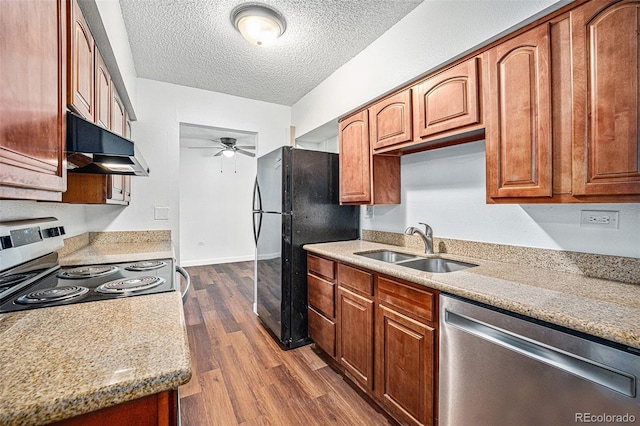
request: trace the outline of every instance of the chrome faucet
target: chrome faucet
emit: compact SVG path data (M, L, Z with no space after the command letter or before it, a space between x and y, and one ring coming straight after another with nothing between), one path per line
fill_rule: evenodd
M405 229L404 233L407 235L412 235L417 233L424 241L425 249L425 254L433 254L433 230L428 224L424 223L418 223L425 226L425 232L418 228L410 226Z

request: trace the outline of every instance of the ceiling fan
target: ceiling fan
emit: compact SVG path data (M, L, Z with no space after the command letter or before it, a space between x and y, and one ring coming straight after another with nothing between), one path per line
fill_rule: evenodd
M236 139L228 137L222 137L218 140L211 140L220 144L220 145L205 146L201 146L187 147L190 149L220 149L213 157L223 155L230 158L234 156L236 152L251 157L255 157L255 153L247 151L245 150L248 149L255 150L255 146L247 145L236 145Z

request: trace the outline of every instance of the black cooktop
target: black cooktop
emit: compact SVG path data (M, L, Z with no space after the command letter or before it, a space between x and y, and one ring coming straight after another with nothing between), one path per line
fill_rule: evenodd
M3 298L0 302L0 313L4 313L32 309L81 303L173 291L177 290L175 286L175 275L172 258L147 261L51 268L44 276L38 278L38 272L42 273L42 269L34 271L14 270L0 274L0 285Z

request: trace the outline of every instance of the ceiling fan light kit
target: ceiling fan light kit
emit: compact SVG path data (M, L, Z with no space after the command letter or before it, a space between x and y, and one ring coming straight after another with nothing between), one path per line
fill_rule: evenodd
M231 20L235 28L241 33L244 38L252 44L259 46L264 46L274 41L282 35L286 29L286 23L284 17L278 12L271 8L264 5L252 3L247 3L240 5L233 9L231 16Z
M229 137L222 137L217 140L210 140L221 145L199 146L191 146L187 148L192 149L218 149L218 152L213 156L215 157L223 155L228 158L230 158L234 156L236 152L251 157L255 157L255 153L246 150L256 150L255 146L249 145L236 145L237 139Z

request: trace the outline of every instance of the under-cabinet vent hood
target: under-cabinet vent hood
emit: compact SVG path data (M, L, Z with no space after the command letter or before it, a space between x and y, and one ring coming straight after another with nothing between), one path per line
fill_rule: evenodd
M68 171L74 173L111 174L149 176L149 169L141 154L133 142L82 118L73 113L67 112L67 139L66 144Z

